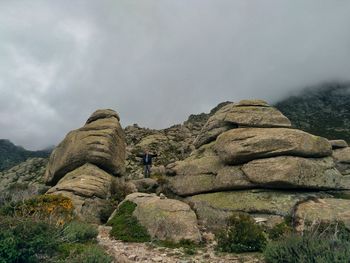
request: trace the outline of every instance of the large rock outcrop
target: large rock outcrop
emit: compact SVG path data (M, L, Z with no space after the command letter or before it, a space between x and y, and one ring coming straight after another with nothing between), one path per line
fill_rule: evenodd
M195 141L196 150L187 158L167 166L167 172L169 176L168 189L177 195L182 196L195 210L200 220L209 228L215 228L217 224L224 223L227 217L233 212L246 212L258 217L264 217L278 221L283 216L292 214L300 203L311 198L333 198L324 190L345 190L350 189L350 178L347 174L347 149L341 141L330 142L326 139L292 128L288 119L277 110L271 107L265 102L259 101L243 101L239 103L226 105L210 117ZM340 172L340 166L346 167Z
M76 130L69 132L65 138L54 150L50 157L48 167L45 175L46 183L50 185L54 185L67 173L87 163L94 164L112 174L116 176L120 176L124 173L125 161L125 137L124 132L119 123L119 118L116 112L109 110L99 110L92 114L84 126Z
M131 201L137 205L133 213L133 214L138 220L148 231L152 238L169 241L176 242L183 240L190 240L196 243L201 242L201 236L198 228L196 215L187 204L178 200L168 199L162 199L154 194L134 193L127 196L125 200Z
M114 110L98 110L91 115L83 127L68 133L64 140L59 144L50 157L45 176L46 184L53 186L47 193L52 194L61 194L72 199L76 213L82 220L99 223L99 213L107 203L106 199L111 195L113 181L124 174L125 158L125 137L124 132L119 123L119 116Z

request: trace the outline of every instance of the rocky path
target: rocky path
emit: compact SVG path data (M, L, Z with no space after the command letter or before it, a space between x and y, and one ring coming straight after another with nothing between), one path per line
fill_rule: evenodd
M107 251L114 258L116 263L142 262L147 263L152 263L156 262L165 263L202 263L206 262L211 263L224 263L228 262L239 263L259 263L263 262L259 256L253 255L239 255L221 254L217 255L214 250L214 244L210 244L203 248L197 250L194 255L187 255L183 249L176 249L154 246L152 244L144 243L126 243L109 238L109 232L112 227L99 226L99 230L98 241Z

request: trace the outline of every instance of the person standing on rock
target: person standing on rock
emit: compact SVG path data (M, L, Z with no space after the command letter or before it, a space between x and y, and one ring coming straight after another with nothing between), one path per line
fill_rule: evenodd
M159 156L156 154L152 154L146 149L144 153L136 156L142 158L142 163L144 166L144 176L145 178L149 178L151 174L152 158Z

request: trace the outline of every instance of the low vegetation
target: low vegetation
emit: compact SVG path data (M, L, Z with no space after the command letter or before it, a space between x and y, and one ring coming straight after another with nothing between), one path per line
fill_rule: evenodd
M237 253L248 252L261 251L266 247L267 240L263 231L262 227L256 224L253 218L246 214L241 213L237 213L232 215L228 220L228 224L226 228L217 234L217 250L224 252L232 252Z
M137 205L130 201L124 201L119 207L117 212L113 218L112 218L108 224L112 226L112 230L111 230L110 234L117 239L128 242L147 242L152 240L146 228L141 225L138 221L136 217L132 215Z
M279 240L270 242L267 246L264 252L264 256L267 263L275 263L279 262L292 263L307 263L322 262L342 263L349 262L350 256L350 233L349 231L342 222L334 222L326 224L324 223L317 224L307 228L302 234L297 234L293 233Z
M101 247L97 245L96 239L98 231L95 226L82 222L73 216L72 212L73 206L70 199L60 196L44 195L20 202L7 204L0 207L0 263L25 262L31 263L40 262L84 262L97 263L112 262L112 258L106 254Z

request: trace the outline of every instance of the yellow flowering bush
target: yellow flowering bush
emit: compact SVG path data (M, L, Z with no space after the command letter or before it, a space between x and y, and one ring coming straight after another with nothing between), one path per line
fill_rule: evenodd
M30 199L26 200L20 202L12 203L8 205L2 209L2 214L13 215L28 217L35 217L39 219L48 219L55 222L59 225L63 225L66 221L67 222L71 221L74 217L74 206L71 200L67 197L60 195L52 195L47 194L43 195L40 195Z

